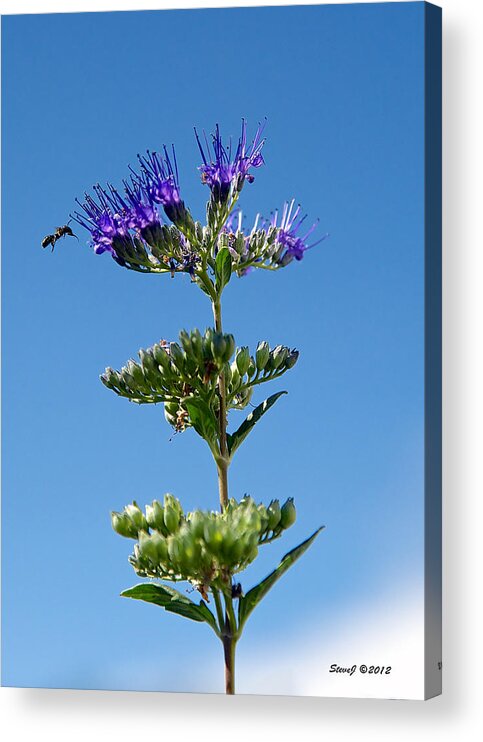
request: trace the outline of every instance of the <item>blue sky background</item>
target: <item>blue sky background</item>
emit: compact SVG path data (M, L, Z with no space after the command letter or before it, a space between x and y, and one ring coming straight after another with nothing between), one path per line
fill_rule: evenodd
M359 604L409 582L419 591L423 564L423 2L365 5L23 16L3 17L3 685L222 691L222 649L209 629L117 595L138 580L127 561L131 543L111 532L108 513L135 498L142 504L171 490L186 507L217 507L216 477L208 450L193 432L171 438L161 407L136 407L106 391L97 378L107 364L118 367L139 350L162 338L175 339L179 329L210 324L208 300L183 277L145 276L120 269L108 256L94 256L80 227L80 242L67 238L52 253L39 247L44 236L66 221L77 197L96 181L120 183L137 152L176 142L183 195L196 217L202 217L208 193L199 181L199 158L191 126L211 129L218 120L224 133L237 135L242 115L252 128L267 115L266 165L243 191L242 205L247 214L268 213L293 195L331 237L297 263L276 274L256 273L231 283L224 296L224 322L240 344L255 345L259 338L300 348L298 367L256 397L284 388L289 391L248 439L231 468L231 495L249 493L259 500L295 496L299 519L283 540L268 546L241 579L246 589L271 570L281 556L323 522L327 530L252 616L238 650L262 653L267 641L289 642L308 621L320 629L349 614L357 633ZM211 672L212 659L219 660L219 676Z

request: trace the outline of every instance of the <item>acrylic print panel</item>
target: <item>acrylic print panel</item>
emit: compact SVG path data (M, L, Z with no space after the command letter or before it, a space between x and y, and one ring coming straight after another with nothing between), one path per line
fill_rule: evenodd
M427 699L440 690L440 9L424 3L396 3L18 16L3 17L3 299L4 303L3 684L10 686Z

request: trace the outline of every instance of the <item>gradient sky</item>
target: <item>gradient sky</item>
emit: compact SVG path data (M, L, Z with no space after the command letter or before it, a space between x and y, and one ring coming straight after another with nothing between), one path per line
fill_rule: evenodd
M209 302L185 277L145 276L121 269L107 255L94 256L80 227L80 242L67 238L52 253L39 247L44 236L66 221L75 199L96 181L120 183L137 152L176 142L183 195L196 217L202 218L208 191L200 184L193 125L237 135L242 115L252 128L267 115L266 165L244 190L241 204L250 219L295 197L331 238L276 275L260 272L232 282L224 295L224 323L241 344L255 345L259 338L300 348L298 367L260 392L255 401L283 388L289 391L267 415L241 449L231 471L231 495L249 493L259 501L295 496L298 521L282 540L268 546L241 579L246 589L272 569L282 555L323 523L327 530L251 616L238 651L263 655L263 647L299 640L300 626L329 627L342 615L358 628L358 607L404 583L419 595L423 561L423 2L363 5L17 16L2 18L3 119L3 685L222 691L222 648L210 630L151 606L119 598L119 591L139 581L127 561L131 543L112 532L108 513L135 498L143 504L171 490L186 507L217 507L216 475L206 446L192 431L172 439L161 408L132 405L104 389L97 377L107 365L118 367L138 350L162 338L175 339L179 329L210 324Z

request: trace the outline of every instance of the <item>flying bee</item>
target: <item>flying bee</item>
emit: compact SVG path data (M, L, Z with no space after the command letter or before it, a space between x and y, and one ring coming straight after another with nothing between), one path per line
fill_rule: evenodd
M42 248L45 248L50 245L52 246L52 252L54 251L54 247L57 241L58 240L66 235L74 237L78 240L78 238L73 232L67 223L66 225L56 228L54 234L47 235L41 242Z

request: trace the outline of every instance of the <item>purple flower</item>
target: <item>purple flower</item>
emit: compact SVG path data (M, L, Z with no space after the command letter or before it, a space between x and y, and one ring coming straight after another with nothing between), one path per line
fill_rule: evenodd
M317 227L319 220L316 221L304 234L300 235L299 232L307 216L307 215L300 216L301 210L300 204L294 211L294 198L290 203L285 202L279 224L278 221L278 210L272 217L268 225L278 230L276 241L282 248L282 252L277 262L281 267L285 266L294 259L301 261L306 250L311 248L323 241L328 235L324 235L318 240L309 245L307 241L309 237Z
M173 145L171 159L165 146L163 156L156 152L147 151L147 156L138 156L141 169L141 175L132 170L134 186L139 189L139 193L144 193L151 204L161 204L167 216L173 223L189 232L193 226L193 221L180 196L179 179L175 150Z
M124 182L126 194L124 198L110 183L105 190L98 183L94 188L96 199L86 193L84 203L77 200L84 213L76 212L71 216L91 233L91 245L97 255L107 251L119 265L130 267L135 270L143 270L150 266L145 242L155 239L157 232L162 226L155 207L150 203L136 183L130 185Z
M117 257L114 246L115 240L124 240L129 234L129 214L122 203L116 203L115 190L110 185L111 195L105 190L97 183L93 188L98 202L86 192L84 202L76 201L85 213L76 212L71 216L91 234L91 243L95 252L99 254L108 251L115 257Z
M158 212L148 193L145 192L139 182L132 179L131 185L124 180L125 191L127 199L126 207L129 214L129 228L141 231L147 228L159 226L161 222Z
M158 153L148 151L146 156L137 155L141 168L141 177L134 174L138 181L152 202L161 204L165 207L172 207L181 203L179 187L179 179L175 152L173 146L173 163L168 154L166 147L164 147L164 157Z
M236 191L241 191L245 180L252 183L255 177L249 172L250 168L259 168L264 162L261 151L265 141L262 136L264 125L259 125L251 146L247 149L246 122L243 118L242 122L241 133L236 150L233 154L231 138L228 147L223 146L218 124L212 137L211 147L214 155L210 156L210 147L205 134L205 149L202 145L196 129L195 134L203 161L200 167L202 182L209 186L216 201L224 204L229 197L233 185Z

